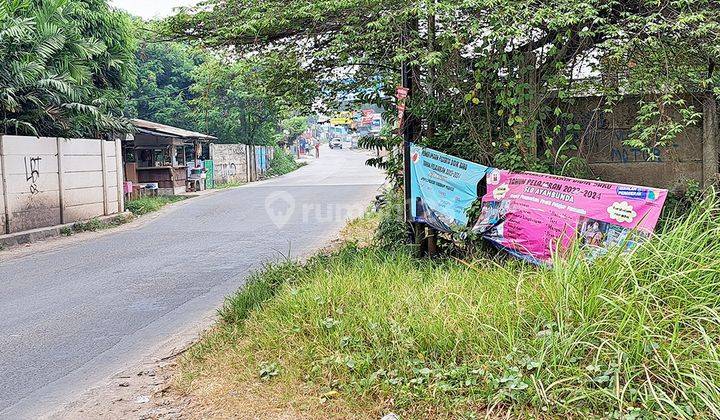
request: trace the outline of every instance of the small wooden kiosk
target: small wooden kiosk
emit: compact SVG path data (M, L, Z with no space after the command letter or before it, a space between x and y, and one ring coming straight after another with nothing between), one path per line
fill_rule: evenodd
M153 122L137 119L131 120L137 132L123 143L123 154L125 166L125 179L135 185L150 189L157 189L158 194L165 195L173 195L183 193L187 191L189 169L198 166L203 154L204 146L216 139L215 137Z

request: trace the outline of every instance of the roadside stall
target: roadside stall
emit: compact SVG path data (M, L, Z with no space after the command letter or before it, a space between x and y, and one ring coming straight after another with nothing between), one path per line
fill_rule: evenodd
M124 142L123 147L125 166L125 180L132 183L132 196L139 196L151 194L172 195L204 189L205 165L204 161L208 153L208 144L217 138L215 137L170 126L138 119L131 120L136 129L136 133Z

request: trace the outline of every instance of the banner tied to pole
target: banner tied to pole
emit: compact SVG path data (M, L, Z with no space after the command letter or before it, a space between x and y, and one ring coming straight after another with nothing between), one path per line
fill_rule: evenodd
M478 192L479 185L488 189L483 196L480 218L474 223L473 231L517 257L536 263L545 263L551 260L554 253L563 251L579 241L579 245L588 249L590 258L601 255L611 248L621 246L629 251L653 232L667 197L668 190L526 172L517 173L490 168L414 145L411 149L412 162L411 169L414 221L426 223L439 230L449 232L455 227L467 227L467 211L483 192Z
M411 205L413 222L424 223L441 231L449 232L455 228L467 226L468 220L467 211L478 198L478 186L482 187L483 180L489 168L485 166L465 160L430 149L411 144L410 149L411 163L410 167L411 175Z
M406 108L406 100L409 94L409 89L404 87L397 87L396 90L396 95L398 115L397 120L397 127L400 131L403 128L405 116Z

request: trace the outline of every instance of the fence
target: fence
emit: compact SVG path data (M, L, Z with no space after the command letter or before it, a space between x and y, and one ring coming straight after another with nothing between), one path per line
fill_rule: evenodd
M214 167L214 177L216 183L239 182L243 183L256 181L262 178L269 168L270 162L274 156L274 148L269 146L255 146L240 144L210 144L210 158L212 159Z
M0 233L14 233L39 228L74 222L122 212L124 208L122 185L123 177L120 140L108 141L89 139L42 138L19 136L0 136L0 174L2 181L0 185Z
M242 144L210 144L210 154L214 167L214 178L216 183L240 182L243 183L249 181L248 160L249 146Z
M270 165L270 161L273 157L274 148L265 146L255 146L256 164L258 174L259 172L259 177L263 177L269 169Z

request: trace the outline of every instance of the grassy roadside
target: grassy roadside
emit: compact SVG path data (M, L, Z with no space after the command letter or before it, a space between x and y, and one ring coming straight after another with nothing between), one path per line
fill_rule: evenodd
M64 236L71 236L77 233L102 231L120 226L130 222L135 219L135 217L157 211L166 205L187 199L189 196L159 196L155 197L146 197L139 199L126 202L126 210L132 214L121 214L111 218L107 219L94 218L86 221L77 222L60 230L60 234ZM6 250L4 246L0 245L0 251Z
M163 207L169 204L184 200L189 197L183 196L157 196L155 197L146 197L134 200L131 200L126 203L126 209L132 215L122 215L106 220L101 220L97 218L81 222L78 222L69 227L63 228L60 233L65 236L70 236L77 233L88 232L94 232L113 228L122 225L131 221L136 217L160 210Z
M267 411L302 416L376 418L391 411L408 418L470 418L499 415L546 417L693 418L720 417L720 221L717 201L698 204L685 219L667 224L659 235L630 256L614 254L588 265L578 250L551 268L537 268L513 261L418 261L401 250L390 251L374 246L362 248L351 242L331 255L319 255L302 265L290 262L272 266L254 276L246 288L230 298L222 310L220 324L182 359L179 386L208 407L234 414L258 409L250 395L259 398Z
M70 236L77 233L88 232L94 232L108 229L120 226L133 220L135 215L118 215L118 216L105 220L101 220L97 218L81 222L74 223L72 226L61 229L60 233L65 236Z
M156 196L152 197L145 197L128 201L125 208L136 216L140 216L146 214L157 211L169 204L175 203L190 198L187 196Z
M225 189L236 188L248 184L244 182L233 181L229 181L227 182L219 183L215 183L213 189L218 189L220 190Z

